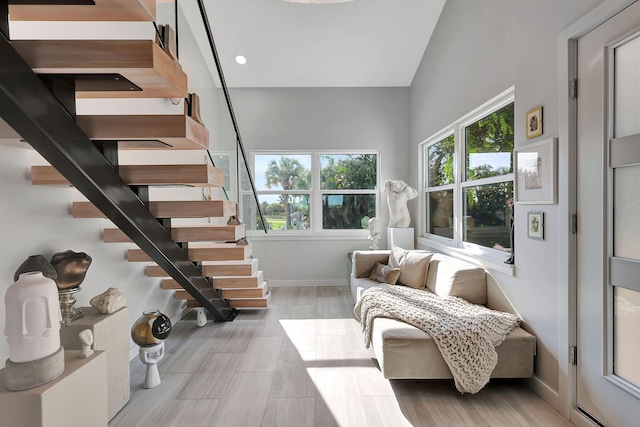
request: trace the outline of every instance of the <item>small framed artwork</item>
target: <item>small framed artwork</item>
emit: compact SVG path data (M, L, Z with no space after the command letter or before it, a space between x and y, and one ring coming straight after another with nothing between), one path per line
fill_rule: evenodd
M536 107L526 113L526 138L528 139L536 137L542 135L542 107Z
M557 168L556 164L557 138L553 138L548 140L538 142L514 149L515 172L514 176L515 202L523 204L554 204L556 201L556 182Z
M529 211L527 217L527 234L528 238L538 240L544 240L544 213L539 211Z

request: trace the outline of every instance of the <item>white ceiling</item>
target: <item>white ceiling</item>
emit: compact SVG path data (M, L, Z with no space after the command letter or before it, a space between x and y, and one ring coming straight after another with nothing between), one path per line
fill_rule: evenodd
M237 87L405 87L410 85L446 0L356 0L351 2L326 5L289 3L282 0L204 0L228 86ZM235 55L244 55L248 62L242 66L234 61Z

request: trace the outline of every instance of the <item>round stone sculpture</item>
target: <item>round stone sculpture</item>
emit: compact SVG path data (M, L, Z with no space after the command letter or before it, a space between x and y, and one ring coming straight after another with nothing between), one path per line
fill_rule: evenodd
M172 327L170 319L165 315L161 313L158 309L152 309L143 312L143 315L133 324L131 331L131 337L135 343L142 347L148 347L156 345L162 342L168 337Z
M11 362L18 363L29 362L49 356L57 352L60 347L60 328L61 314L56 283L51 279L44 276L41 271L21 274L16 282L7 289L5 296L6 315L5 330L9 345L9 358Z

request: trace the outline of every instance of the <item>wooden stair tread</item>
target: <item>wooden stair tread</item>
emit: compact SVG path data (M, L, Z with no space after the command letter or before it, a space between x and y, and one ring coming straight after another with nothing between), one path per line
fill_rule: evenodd
M149 204L149 209L153 216L157 218L197 218L216 217L225 218L237 214L237 203L233 201L219 200L199 200L191 201L151 201ZM105 218L106 216L96 207L90 202L74 202L72 206L72 213L74 218Z
M267 289L262 297L242 298L228 298L229 303L232 308L239 309L258 309L267 308L270 300L271 294L272 293ZM184 290L177 290L175 294L175 298L181 300L186 300L188 308L200 307L200 304L194 299Z
M150 185L154 186L173 185L183 185L201 187L222 187L224 183L224 171L205 164L189 164L185 165L119 165L119 174L128 185ZM37 185L71 185L53 166L32 166L32 184Z
M256 287L248 288L228 288L220 289L222 298L232 300L252 298L261 298L265 297L268 291L267 287L267 283L268 282L264 281Z
M244 299L230 300L230 304L232 308L239 309L264 309L268 308L269 300L270 302L271 293L272 292L268 291L264 298L250 299ZM193 308L202 307L198 301L191 299L187 299L187 308Z
M185 115L89 115L85 116L77 116L77 122L79 126L91 140L119 140L118 149L178 149L183 150L198 149L203 150L209 148L209 132L204 126L192 118Z
M247 298L233 299L229 300L230 308L239 309L255 309L268 308L268 304L271 296L271 292L267 291L266 295L261 298Z
M267 282L263 281L259 286L251 288L240 288L222 289L221 294L222 298L230 300L244 300L249 299L264 298L268 291L267 286ZM181 300L188 300L193 298L187 291L181 288L172 288L164 287L163 283L163 289L168 290L175 290L175 298Z
M240 245L233 243L213 243L202 246L190 245L188 252L190 261L213 261L236 260L243 260L250 257L252 250L252 244ZM146 253L140 249L128 249L128 262L152 262L151 258Z
M258 288L263 281L263 272L260 270L249 276L214 276L210 277L210 280L214 289L227 289L250 288Z
M95 5L32 5L10 4L9 10L11 21L148 21L152 22L156 20L156 0L94 0Z
M221 241L225 242L238 240L245 237L245 224L239 225L211 225L189 226L172 226L171 233L173 240L177 242L188 242ZM117 228L108 228L103 230L103 240L108 243L121 242L131 242L131 239L121 230Z
M219 261L206 261L202 262L202 268L203 276L207 277L218 276L250 276L257 272L259 263L258 258L251 258L243 260ZM146 271L147 277L170 277L159 265L148 265Z
M174 279L164 279L161 283L161 288L167 291L172 290L184 290L182 286ZM249 286L244 288L240 287L219 287L217 288L212 285L212 289L227 290L231 290L246 289L253 290L265 287L267 282L265 280L261 280L254 286ZM248 277L258 278L262 279L263 275L261 270L253 276Z
M41 74L81 75L92 74L120 74L142 90L124 90L120 91L88 90L77 84L76 93L77 98L186 98L188 94L187 77L178 63L173 60L152 40L16 40L11 43L35 72Z

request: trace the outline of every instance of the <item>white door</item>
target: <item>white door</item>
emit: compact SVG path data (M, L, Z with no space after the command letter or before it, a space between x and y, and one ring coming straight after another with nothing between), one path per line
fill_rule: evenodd
M577 305L578 337L577 403L580 410L589 414L599 423L611 427L640 426L640 2L636 2L582 38L578 42L578 201Z

